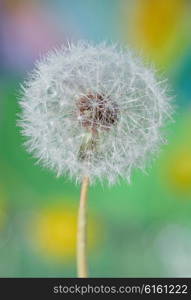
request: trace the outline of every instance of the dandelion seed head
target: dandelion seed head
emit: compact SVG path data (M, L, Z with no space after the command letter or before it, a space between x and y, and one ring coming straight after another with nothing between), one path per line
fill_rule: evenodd
M155 73L152 69L144 66L140 59L135 56L131 51L116 46L109 46L104 43L95 46L86 42L78 42L51 52L38 62L35 69L24 84L20 103L22 110L19 122L23 134L26 138L26 148L45 166L54 170L58 176L67 174L78 182L85 175L90 177L91 183L97 179L101 181L105 179L111 184L116 182L120 177L130 180L133 168L143 169L148 158L157 151L164 141L163 128L166 121L171 118L172 112L170 97L168 97L166 84L157 80Z

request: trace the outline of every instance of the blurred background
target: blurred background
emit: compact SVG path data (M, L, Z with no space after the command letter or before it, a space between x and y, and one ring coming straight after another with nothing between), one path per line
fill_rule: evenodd
M86 39L97 42L105 40L109 43L118 42L123 45L128 45L142 55L144 59L157 67L159 75L169 78L170 89L176 106L175 122L167 126L168 144L163 146L160 155L148 170L148 175L135 171L130 185L123 181L118 185L110 188L97 185L91 188L89 206L89 260L91 277L118 277L191 276L191 36L191 1L187 0L68 0L24 0L0 0L0 179L0 277L75 277L76 216L79 198L79 188L67 178L55 178L54 174L35 164L35 160L25 150L22 144L23 140L16 125L17 114L19 110L18 103L19 87L27 73L34 67L35 60L42 56L47 50L71 40Z

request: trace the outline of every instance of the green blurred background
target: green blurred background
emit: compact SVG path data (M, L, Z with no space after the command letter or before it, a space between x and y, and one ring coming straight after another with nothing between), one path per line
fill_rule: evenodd
M167 126L168 144L162 147L160 155L148 169L148 175L135 170L130 185L124 182L112 187L98 185L91 187L89 206L89 260L91 277L118 277L191 276L191 37L191 1L186 0L69 0L42 1L0 0L0 7L0 189L0 277L75 277L76 216L79 198L79 187L67 178L56 178L53 173L35 164L35 160L25 150L22 144L23 140L16 125L18 108L19 87L27 73L33 68L35 60L48 50L69 40L89 39L98 42L104 40L130 46L157 67L159 74L169 79L169 83L176 107L175 122Z

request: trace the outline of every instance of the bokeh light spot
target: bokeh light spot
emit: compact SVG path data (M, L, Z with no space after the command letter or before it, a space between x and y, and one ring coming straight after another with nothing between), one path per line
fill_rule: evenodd
M170 184L174 187L175 190L185 191L191 190L191 150L187 149L182 149L181 151L177 152L170 158L167 169L167 172Z
M74 258L76 251L77 220L77 209L71 205L63 205L51 206L42 210L38 217L35 220L35 225L30 226L35 228L35 244L36 248L40 250L45 256L52 257L66 261L69 261ZM88 235L88 246L90 251L95 248L100 241L100 225L97 225L94 219L90 214L88 222L89 222Z

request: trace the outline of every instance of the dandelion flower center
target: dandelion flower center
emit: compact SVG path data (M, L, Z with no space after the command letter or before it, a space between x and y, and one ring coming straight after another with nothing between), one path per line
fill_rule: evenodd
M112 125L113 125L117 122L118 118L119 110L117 104L109 99L110 98L103 95L90 93L86 95L81 97L80 97L77 103L78 112L78 116L81 124L84 127L89 131L90 131L95 134L100 130L106 130L110 129Z

